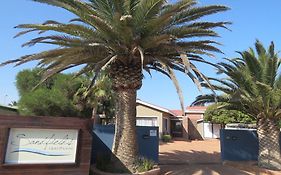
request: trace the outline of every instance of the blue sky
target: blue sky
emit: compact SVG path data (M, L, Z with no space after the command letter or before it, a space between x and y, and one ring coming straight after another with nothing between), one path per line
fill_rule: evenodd
M256 39L258 39L268 46L271 40L275 42L276 50L281 51L281 12L280 14L281 1L275 0L264 1L242 0L199 0L200 5L217 4L227 5L231 10L222 14L217 14L206 18L212 21L230 21L234 23L229 27L231 31L218 29L218 31L222 37L217 40L223 44L220 48L225 54L217 54L217 58L207 58L208 60L212 59L215 62L219 62L224 57L234 57L238 55L234 51L243 51L252 46ZM34 2L30 0L9 0L1 2L0 17L1 24L0 41L0 62L10 59L17 58L24 55L52 48L47 45L40 45L28 48L22 48L21 44L36 36L36 34L29 34L15 39L12 37L20 31L13 26L24 23L41 23L49 19L65 22L74 17L65 10ZM175 89L171 81L166 77L157 73L152 73L152 79L149 75L145 75L142 88L138 93L138 98L151 103L171 109L180 109L178 97ZM15 68L11 65L0 68L0 104L6 104L19 98L17 92L15 85L15 76L21 70L34 67L35 63L30 63ZM200 93L190 80L184 74L178 74L178 78L183 91L186 106L190 104ZM199 65L202 71L210 76L216 76L213 68L205 65Z

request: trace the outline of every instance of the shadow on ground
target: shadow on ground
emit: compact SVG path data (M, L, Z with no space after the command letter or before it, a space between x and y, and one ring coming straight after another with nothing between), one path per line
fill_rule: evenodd
M162 145L166 145L180 141L186 142L187 143L191 143L192 141L193 140L189 140L184 138L175 138L171 139L169 142L165 142L161 140L159 142L160 147Z
M220 158L220 153L218 152L211 153L200 151L191 150L189 151L180 151L166 152L162 152L159 156L160 160L159 164L161 168L161 174L166 175L253 175L257 174L262 175L262 173L252 170L240 168L235 168L230 166L222 165Z
M159 140L159 145L166 145L172 143L174 143L174 141L172 140L168 142L160 141Z
M209 153L202 151L191 150L187 151L180 151L174 150L176 151L168 152L163 152L159 154L160 165L161 164L188 164L192 163L194 164L198 163L203 164L217 164L221 162L220 159L220 153L218 152Z

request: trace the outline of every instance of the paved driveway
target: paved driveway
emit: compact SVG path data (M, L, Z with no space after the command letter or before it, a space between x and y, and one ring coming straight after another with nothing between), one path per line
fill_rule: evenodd
M162 174L169 175L251 175L260 174L258 175L269 174L276 175L280 173L273 173L260 171L246 166L241 168L237 168L230 166L222 165L220 158L220 145L219 140L207 140L203 141L194 141L190 142L186 141L175 141L171 143L161 143L159 149L160 153L159 157Z

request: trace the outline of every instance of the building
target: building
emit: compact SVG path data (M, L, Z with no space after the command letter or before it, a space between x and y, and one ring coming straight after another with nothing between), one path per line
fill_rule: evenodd
M18 115L18 111L17 108L13 107L4 106L0 105L0 115Z
M138 126L159 126L159 132L160 138L164 134L169 134L173 137L183 138L189 140L201 140L211 138L219 138L219 130L221 129L221 125L217 124L213 124L208 122L204 122L203 119L204 114L207 108L206 106L195 106L187 107L184 116L181 110L170 110L150 103L139 100L137 100L137 117L136 121Z
M182 110L170 110L174 115L170 117L171 125L171 136L175 138L176 137L180 138L184 138L188 139L188 132L187 128L185 124L186 118L183 114Z
M191 106L186 108L185 115L187 118L186 122L189 122L187 123L188 129L187 127L189 139L192 140L203 140L204 136L203 126L200 124L203 123L203 119L205 111L208 108L205 106Z
M176 117L172 112L165 108L158 106L139 100L137 100L137 104L136 109L137 115L136 122L137 126L158 126L159 128L159 134L160 138L163 134L171 134L171 119L172 117Z
M204 122L204 114L207 108L207 106L191 106L186 108L185 115L187 118L188 126L187 131L188 129L188 136L190 140L200 140L212 138L219 138L220 136L220 129L223 127L219 124L215 124L208 122Z

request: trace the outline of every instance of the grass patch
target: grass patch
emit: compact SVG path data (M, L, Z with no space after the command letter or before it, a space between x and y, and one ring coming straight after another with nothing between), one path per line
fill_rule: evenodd
M138 162L137 163L137 171L139 172L143 172L148 171L153 169L156 164L155 163L155 162L149 159L143 158L139 158Z

